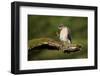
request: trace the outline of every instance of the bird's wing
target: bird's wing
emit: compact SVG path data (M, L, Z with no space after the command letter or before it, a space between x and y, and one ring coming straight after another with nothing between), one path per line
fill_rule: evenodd
M71 31L68 27L68 33L71 34Z
M68 39L72 42L71 30L68 28Z

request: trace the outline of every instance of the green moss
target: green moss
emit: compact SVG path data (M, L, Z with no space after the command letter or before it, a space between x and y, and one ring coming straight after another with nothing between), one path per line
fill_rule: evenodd
M37 39L33 39L28 41L28 48L33 48L40 45L45 44L52 43L59 44L59 46L61 42L59 41L55 41L54 39L48 38L39 38Z

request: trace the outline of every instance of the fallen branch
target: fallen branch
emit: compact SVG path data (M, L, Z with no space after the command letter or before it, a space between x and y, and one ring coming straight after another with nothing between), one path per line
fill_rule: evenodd
M69 43L66 47L64 46L63 46L62 42L54 40L50 38L40 38L38 39L33 39L28 42L28 50L30 51L36 49L46 49L59 50L57 51L61 50L65 52L63 53L69 52L73 52L80 51L81 50L81 46L76 44L70 44L69 46Z

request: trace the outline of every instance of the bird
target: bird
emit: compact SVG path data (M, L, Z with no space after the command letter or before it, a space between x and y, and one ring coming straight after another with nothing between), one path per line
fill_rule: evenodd
M64 45L66 43L71 44L72 42L71 32L69 28L66 26L63 25L65 24L60 24L58 27L59 31L60 30L59 34L59 38L63 43L64 41Z

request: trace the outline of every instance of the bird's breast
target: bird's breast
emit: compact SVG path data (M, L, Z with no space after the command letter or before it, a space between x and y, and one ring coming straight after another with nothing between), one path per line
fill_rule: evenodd
M63 28L60 33L60 39L63 41L67 41L68 32L67 28Z

